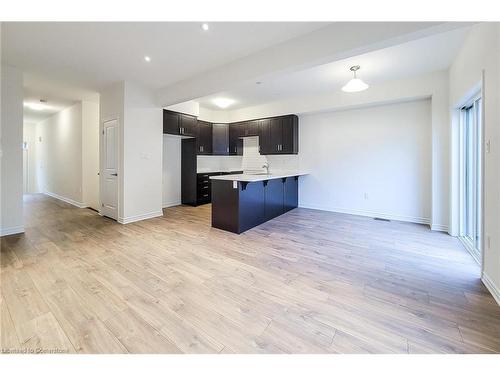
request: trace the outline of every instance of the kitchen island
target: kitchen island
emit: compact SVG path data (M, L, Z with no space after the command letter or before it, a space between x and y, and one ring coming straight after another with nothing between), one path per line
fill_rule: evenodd
M308 174L303 172L287 172L283 173L236 174L210 177L212 188L212 227L239 234L276 217L298 206L298 177Z

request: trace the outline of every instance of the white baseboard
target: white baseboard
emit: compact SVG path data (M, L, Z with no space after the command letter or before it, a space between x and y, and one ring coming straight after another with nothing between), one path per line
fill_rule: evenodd
M447 225L437 224L431 224L431 230L434 231L448 232L448 228L449 229Z
M459 236L458 238L461 243L466 250L476 262L480 267L481 265L481 263L480 254L473 248L471 246L464 238Z
M153 218L163 216L163 212L161 211L154 211L154 212L143 214L126 217L119 217L117 221L122 224L126 224L139 221Z
M313 204L301 203L300 202L299 207L341 213L361 216L370 217L374 217L392 220L399 221L409 222L421 224L425 224L430 225L430 219L428 218L408 216L391 213L375 211L365 210L360 210L337 207L327 207Z
M44 194L45 194L52 197L67 203L75 206L79 208L85 208L89 206L84 203L75 201L71 199L51 192L45 191Z
M495 285L490 277L485 273L483 273L483 275L481 279L483 283L492 295L497 303L498 304L500 305L500 289Z
M181 205L181 202L179 201L177 202L167 202L163 203L162 207L165 208Z
M23 233L25 232L24 226L16 226L18 227L0 228L0 237L16 234Z

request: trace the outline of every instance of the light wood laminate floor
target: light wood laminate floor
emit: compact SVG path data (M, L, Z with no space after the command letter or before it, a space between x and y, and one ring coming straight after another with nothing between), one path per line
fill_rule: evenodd
M479 280L479 268L457 240L443 233L431 232L425 225L377 221L369 218L299 208L239 236L210 228L210 204L196 208L181 206L165 209L163 217L120 226L88 209L79 209L44 195L25 196L26 234L1 238L1 345L4 352L23 350L89 353L481 353L500 352L500 308Z

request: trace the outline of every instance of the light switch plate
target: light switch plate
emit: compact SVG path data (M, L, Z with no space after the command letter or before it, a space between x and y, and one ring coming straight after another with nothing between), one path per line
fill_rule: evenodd
M237 181L233 181L233 189L237 189L238 187L238 182Z

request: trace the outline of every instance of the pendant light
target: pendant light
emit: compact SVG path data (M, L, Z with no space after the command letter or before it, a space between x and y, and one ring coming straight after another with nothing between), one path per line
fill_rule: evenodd
M366 89L370 86L361 80L362 79L357 78L356 72L360 69L360 65L355 65L357 66L352 66L349 70L353 72L353 79L350 80L347 84L342 87L342 91L347 92L358 92L366 90Z

